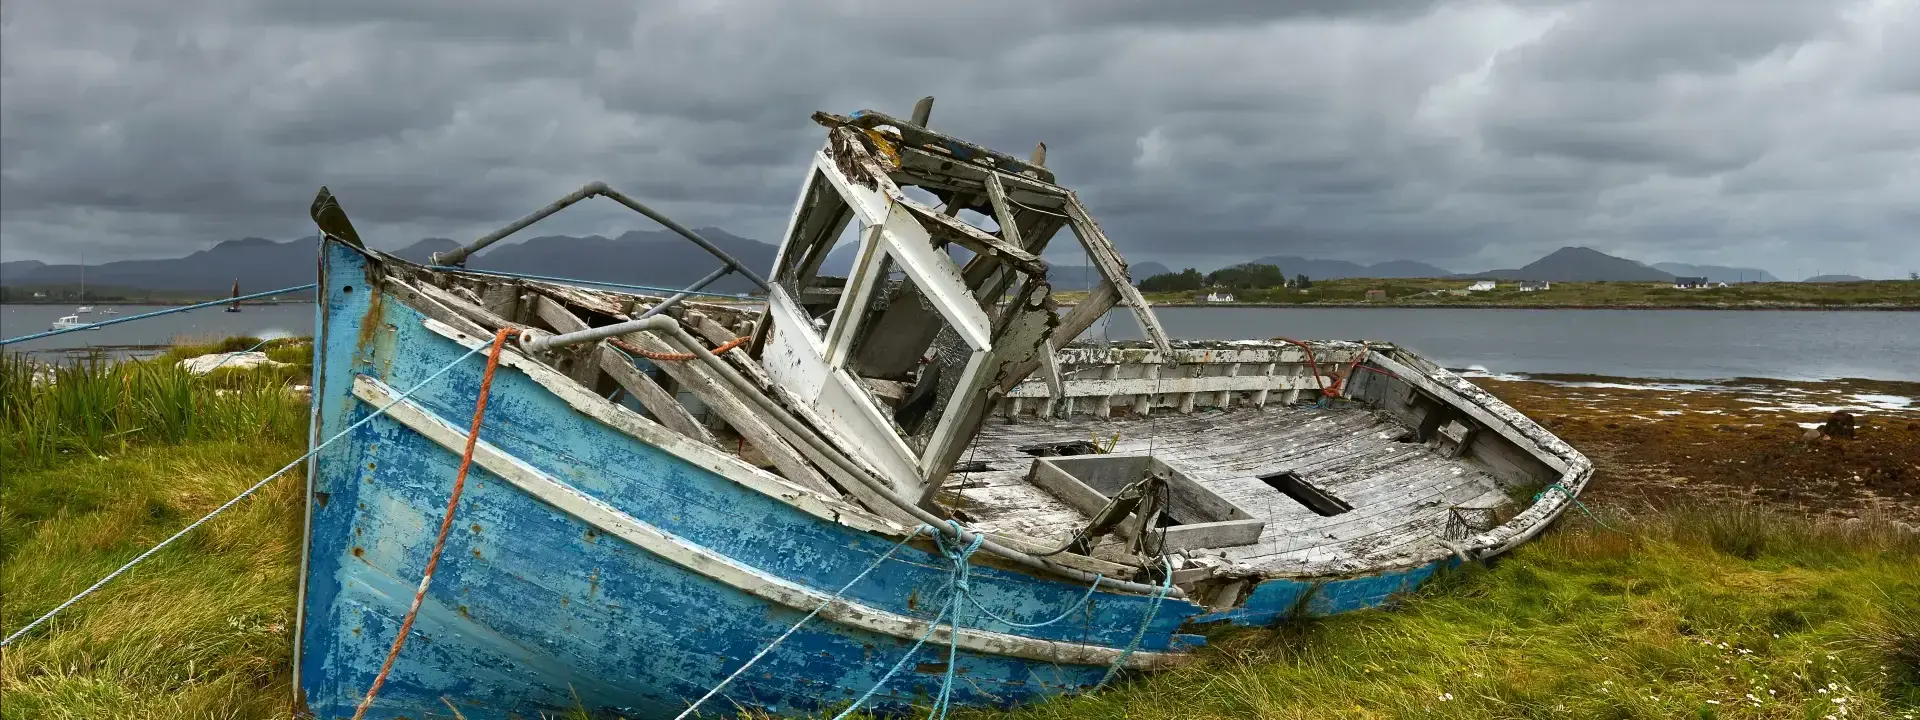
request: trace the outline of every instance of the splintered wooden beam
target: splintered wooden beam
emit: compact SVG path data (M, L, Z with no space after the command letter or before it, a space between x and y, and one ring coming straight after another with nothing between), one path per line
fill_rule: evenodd
M1037 257L984 231L958 219L936 212L918 203L901 198L899 203L933 229L954 240L978 255L995 257L1028 273L1039 274L1044 273L1044 267Z
M622 388L632 395L657 420L670 429L714 447L719 447L717 438L682 406L673 396L647 375L639 370L624 354L612 351L601 343L593 351L598 357L598 368L603 370ZM589 329L589 325L557 302L543 295L535 294L536 312L557 331L564 333Z
M1069 191L1065 208L1076 235L1093 260L1095 266L1131 308L1148 340L1162 353L1170 354L1172 350L1169 340L1146 300L1132 284L1124 261L1107 237L1087 212L1073 192Z
M657 365L682 387L689 391L771 461L789 481L836 497L842 494L757 413L752 409L703 363L696 361L662 361ZM680 354L678 350L651 332L637 332L620 337L650 353L661 354Z
M1063 317L1052 335L1050 343L1055 350L1070 343L1108 312L1118 301L1121 296L1115 284L1109 280L1103 278L1100 283L1093 289Z
M600 354L601 367L617 384L636 399L646 410L667 427L711 446L719 447L719 441L688 410L649 376L640 370L622 353L608 352L603 348Z
M479 306L458 297L444 289L427 282L419 282L408 285L408 287L463 316L473 322L492 330L516 324Z
M534 293L534 313L553 330L559 333L566 333L589 329L589 325L564 307L561 303L543 294ZM601 373L600 355L605 351L598 344L580 349L580 354L565 371L568 376L591 391L598 391L598 383Z
M920 524L919 520L827 458L822 456L782 423L771 423L772 427L818 467L824 470L850 496L871 511L896 522L911 525ZM746 358L746 351L740 347L719 355L756 386L763 389L767 398L785 408L811 429L831 447L850 447L845 441L821 430L829 426L809 406L781 394L759 365ZM695 331L696 335L717 346L730 342L738 336L702 313L687 313L687 322Z
M1024 249L1016 218L999 173L995 172L988 175L986 179L986 188L989 201L994 211L996 224L999 226L1002 239L1011 246Z

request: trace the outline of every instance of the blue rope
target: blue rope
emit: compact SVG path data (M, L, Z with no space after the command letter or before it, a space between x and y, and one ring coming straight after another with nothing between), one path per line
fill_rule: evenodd
M1081 599L1058 616L1043 622L1035 623L1024 623L1012 621L998 615L989 610L968 592L968 599L973 607L988 617L1006 625L1018 628L1029 629L1045 627L1055 624L1065 619L1084 607L1104 579L1104 575L1096 574L1095 580Z
M681 720L691 714L702 704L755 664L824 609L841 599L850 588L870 573L921 532L932 530L930 526L922 525L876 559L826 600L775 639L677 716L674 720Z
M430 265L429 268L434 270L465 273L583 285L639 290L671 295L682 293L707 296L740 299L741 294L718 293L642 285L618 283L507 272L480 270L452 266Z
M1567 497L1575 506L1600 527L1607 530L1618 534L1631 536L1631 534L1616 529L1608 525L1593 513L1569 490L1558 481L1549 485L1541 491L1533 496L1533 502L1537 502L1548 492L1558 491Z
M1104 687L1124 665L1126 661L1140 646L1148 629L1157 615L1158 609L1171 590L1173 573L1170 561L1164 557L1162 559L1166 577L1162 585L1155 593L1140 627L1126 649L1119 655L1109 667L1106 673L1094 689L1097 690Z
M862 706L888 682L917 652L936 629L940 621L946 617L949 607L943 606L941 612L932 619L927 630L897 663L893 666L870 688L850 706L835 716L832 720L842 720Z
M1041 623L1018 623L998 616L981 605L971 592L970 558L984 542L984 535L978 534L963 547L956 542L962 535L958 522L947 520L955 540L949 541L945 533L932 533L943 556L954 565L948 579L948 597L927 630L897 663L851 705L832 719L841 720L865 705L918 651L944 618L949 626L948 659L941 689L930 709L929 720L944 720L953 708L953 692L958 670L958 637L963 626L966 603L970 603L982 614L1011 626L1025 628L1043 627L1063 620L1086 603L1104 578L1098 575L1081 600L1059 616ZM1171 567L1168 563L1166 580L1154 595L1146 617L1127 648L1117 657L1096 689L1106 683L1138 648L1172 585ZM921 531L932 532L932 528L922 525Z
M957 670L957 639L961 625L960 615L968 581L969 558L984 542L984 534L976 534L968 544L958 547L948 543L944 534L936 532L929 526L922 525L920 530L932 534L941 553L955 565L948 579L948 596L940 611L930 623L927 632L922 635L899 661L859 698L832 719L842 720L868 702L918 651L939 625L942 619L947 619L949 627L949 656L944 681L929 718L945 718L951 706L951 694ZM957 522L949 519L948 523L956 540L962 536Z
M949 656L941 689L930 711L929 720L946 718L951 708L952 691L957 671L957 640L963 621L964 601L970 598L970 556L979 549L985 538L984 533L979 533L962 549L948 544L944 535L936 535L935 540L943 555L955 566L949 577L949 602L951 613L949 620ZM954 520L947 520L956 540L962 536L959 524Z
M266 477L206 515L144 552L81 592L20 629L0 642L0 647L5 647L73 604L98 590L112 580L201 525L217 516L314 455L335 441L385 413L391 408L465 360L489 346L482 344L470 350L422 380L390 402L315 446L306 453Z
M87 324L71 328L41 332L0 341L1 346L77 331L97 328L122 323L240 301L316 288L317 284L308 284L232 298L227 298L191 305L178 307Z

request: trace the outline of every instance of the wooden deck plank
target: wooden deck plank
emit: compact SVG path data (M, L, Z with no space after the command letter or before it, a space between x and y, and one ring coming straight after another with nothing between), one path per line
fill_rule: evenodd
M1449 506L1503 498L1499 483L1469 460L1448 458L1425 445L1394 441L1406 428L1382 414L1355 407L1329 409L1277 405L1156 417L1037 419L985 425L969 458L987 464L992 469L955 474L947 485L963 499L963 508L982 528L1017 532L1045 540L1063 538L1086 522L1086 515L1024 481L1033 458L1018 449L1028 445L1121 437L1113 452L1153 455L1184 470L1191 478L1268 523L1260 538L1250 545L1223 549L1231 559L1276 572L1337 571L1391 563L1430 551L1446 527ZM1354 506L1349 512L1323 517L1259 480L1259 476L1289 470Z

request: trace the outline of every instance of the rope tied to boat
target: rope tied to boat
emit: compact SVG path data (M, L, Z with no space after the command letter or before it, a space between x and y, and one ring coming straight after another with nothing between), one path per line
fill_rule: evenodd
M336 441L386 413L391 407L405 400L418 391L478 352L481 348L475 347L432 373L402 393L392 401L312 447L309 451L267 476L194 522L142 553L79 593L0 641L0 647L6 647L77 602L98 591L108 583L208 521L230 509L274 480L311 458Z
M1554 482L1533 496L1533 502L1537 502L1549 492L1558 491L1570 500L1579 510L1596 523L1599 527L1618 534L1632 537L1632 534L1619 530L1608 525L1583 504L1572 492L1559 482Z
M1305 342L1280 336L1277 340L1300 347L1305 353L1314 378L1322 396L1315 404L1320 407L1328 407L1327 399L1340 397L1344 391L1345 384L1360 370L1366 370L1399 380L1397 375L1387 370L1363 364L1370 356L1370 349L1368 343L1362 341L1360 354L1351 363L1346 373L1332 375L1333 381L1328 385L1319 369L1313 347Z
M383 664L353 716L354 720L362 720L389 674L417 617L441 556L473 458L490 392L490 388L506 341L515 331L508 326L496 332L477 394L475 409L458 469L440 525L437 536L415 595Z
M851 588L922 532L932 532L932 527L922 524L913 532L908 534L845 584L841 588L750 658L742 665L678 715L673 720L682 720L692 714L705 702L762 659L770 652L822 611L842 599Z
M690 361L699 357L697 353L678 353L650 351L618 338L609 338L608 342L617 348L631 355L644 357L650 360L675 362ZM743 335L710 350L712 354L718 355L734 349L751 338Z

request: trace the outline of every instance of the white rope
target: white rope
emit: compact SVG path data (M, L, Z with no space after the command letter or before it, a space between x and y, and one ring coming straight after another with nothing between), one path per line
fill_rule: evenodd
M460 363L488 346L484 345L474 348L413 386L391 402L334 435L196 521L141 554L81 592L0 641L0 647L5 647L73 604L98 590L109 582L196 528L217 516L337 440L384 413L389 409Z
M923 524L877 558L833 595L764 647L742 665L678 715L673 720L682 720L692 714L705 702L723 689L827 607L841 601L848 590L880 565L911 540L923 532L935 533L931 527Z

